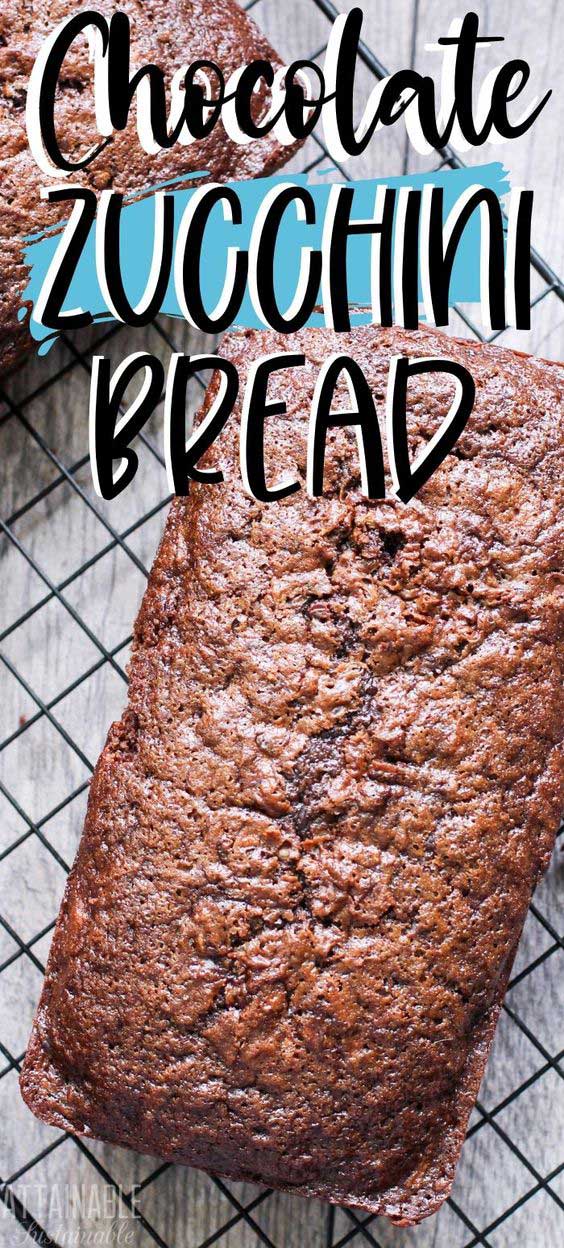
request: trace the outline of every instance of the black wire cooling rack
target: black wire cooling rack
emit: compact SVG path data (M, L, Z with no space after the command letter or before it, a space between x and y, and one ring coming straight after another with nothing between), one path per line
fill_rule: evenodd
M140 436L145 451L160 471L161 492L123 527L91 492L86 481L88 454L68 460L35 416L55 388L60 396L72 374L89 374L91 349L67 340L57 354L54 370L47 362L9 379L2 388L0 426L14 422L39 466L33 477L40 487L0 518L5 553L17 553L33 578L36 590L0 634L0 657L5 673L18 685L27 710L0 743L0 757L40 725L50 726L60 749L81 765L83 778L40 816L28 813L15 785L0 780L0 797L17 830L0 851L0 871L24 848L52 859L63 872L69 865L49 833L53 823L83 797L93 765L81 736L67 727L60 708L95 676L108 670L122 687L126 679L123 660L130 638L102 640L103 628L91 624L72 590L109 552L119 552L145 577L147 569L136 548L136 535L162 512L168 502L162 456L156 439L146 432ZM289 1199L258 1188L240 1192L217 1178L205 1179L227 1203L216 1227L203 1238L174 1240L188 1248L210 1248L214 1242L226 1248L260 1242L270 1248L284 1248L297 1242L304 1248L343 1248L352 1241L382 1248L391 1243L433 1245L437 1248L496 1248L499 1243L535 1248L547 1242L538 1228L537 1198L542 1195L559 1228L553 1243L564 1242L564 1162L542 1148L532 1160L526 1143L515 1141L513 1108L527 1103L529 1117L538 1118L534 1105L545 1105L540 1137L544 1137L556 1089L562 1086L564 1054L538 1016L538 1002L547 998L547 972L563 954L564 938L541 901L534 901L530 919L542 937L533 957L520 966L512 979L502 1016L531 1056L517 1087L508 1081L504 1094L490 1103L480 1099L470 1125L468 1140L489 1136L518 1165L521 1182L503 1191L491 1213L455 1196L449 1200L440 1230L391 1231L387 1224L352 1211L323 1207L311 1234L292 1236L291 1213L281 1232L262 1216L270 1201ZM59 1248L21 1196L27 1182L63 1143L75 1150L77 1169L85 1160L93 1173L137 1219L139 1243L173 1248L173 1241L152 1222L142 1199L171 1167L150 1163L135 1189L114 1172L106 1150L102 1159L92 1144L60 1135L31 1149L20 1166L0 1179L0 1197L5 1209L8 1242L34 1242L47 1248ZM24 672L12 656L11 641L45 608L54 603L90 643L91 662L54 692L38 693L34 672ZM90 556L75 567L71 558L64 576L57 578L21 534L22 526L42 517L53 495L63 487L78 509L87 509L100 525L104 537ZM10 951L0 963L0 977L11 974L18 963L27 962L40 974L43 970L43 949L54 925L53 919L30 934L24 915L13 916L0 916L0 931ZM538 281L531 307L547 300L564 302L564 285L543 257L533 250L530 259ZM24 1055L5 1043L4 1028L0 1024L0 1102L3 1082L15 1077ZM164 351L181 349L168 322L157 322L151 331ZM372 50L363 44L360 56L370 74L379 79L387 72ZM315 150L306 168L311 171L330 159L320 137L314 137ZM111 326L96 337L96 347L107 349L126 331ZM465 309L456 309L466 331L484 342L487 338ZM500 1182L483 1160L473 1179L474 1187ZM438 151L436 168L461 166L458 156L448 148ZM338 13L331 0L307 0L330 22ZM248 9L267 5L272 0L251 0ZM34 379L27 391L21 385L28 375ZM324 41L311 58L323 56Z

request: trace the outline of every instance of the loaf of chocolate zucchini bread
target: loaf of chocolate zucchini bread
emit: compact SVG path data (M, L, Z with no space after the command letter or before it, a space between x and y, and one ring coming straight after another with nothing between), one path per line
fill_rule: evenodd
M27 142L25 116L27 87L34 62L47 36L73 9L58 0L49 0L38 8L22 0L15 0L0 8L0 240L2 255L0 275L0 375L16 363L32 344L26 321L17 320L26 284L26 271L23 256L24 241L27 235L52 225L70 213L69 203L58 205L40 199L40 188L51 180L36 166ZM149 63L166 70L168 87L175 72L200 59L215 61L226 77L245 63L261 59L281 64L265 39L235 0L121 0L118 7L110 0L97 0L96 12L109 16L118 10L131 20L131 75ZM242 146L229 139L220 122L205 139L148 155L137 138L135 102L126 129L114 132L105 148L85 170L69 179L94 189L139 190L194 172L206 172L213 181L248 178L272 172L291 156L293 149L281 146L272 133ZM75 161L101 142L94 120L93 73L84 37L75 41L65 60L57 94L55 114L57 139L64 156ZM257 115L267 107L264 82L256 94Z
M295 470L304 482L308 414L320 363L338 349L358 360L381 407L391 354L450 357L467 365L477 382L475 411L453 452L411 503L366 500L361 492L354 430L330 431L323 498L311 499L304 489L278 503L260 504L244 491L238 472L238 422L233 418L209 456L227 474L224 485L199 485L172 506L135 629L128 707L111 729L93 779L84 834L64 898L21 1082L24 1098L37 1116L56 1126L220 1173L356 1206L410 1224L437 1210L450 1189L532 891L549 860L563 800L563 369L509 352L446 338L436 332L368 329L337 337L327 330L303 331L292 343L307 365L271 379L271 398L286 401L287 413L266 420L266 461L272 483ZM413 454L433 434L449 408L453 381L437 374L409 382L409 428ZM267 332L229 335L221 349L245 374L254 358L287 349L287 340Z

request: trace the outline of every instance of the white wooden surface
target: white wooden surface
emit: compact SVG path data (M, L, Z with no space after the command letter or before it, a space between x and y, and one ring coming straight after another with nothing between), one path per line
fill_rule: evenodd
M30 401L25 398L72 357L64 347L45 360L33 360L9 384L10 397L30 427L9 406L0 425L1 514L8 517L25 509L10 527L21 548L3 538L1 550L0 635L44 597L44 605L3 639L0 650L28 687L3 662L0 739L17 734L0 753L0 780L19 807L0 795L0 909L7 923L30 948L29 952L0 927L0 1029L0 1044L16 1062L23 1053L40 985L50 934L36 938L54 920L64 883L63 863L72 861L84 812L84 790L57 812L57 807L86 781L110 723L124 703L128 635L145 581L139 562L148 569L163 524L163 508L143 521L150 508L158 509L167 492L164 470L145 449L135 485L110 506L94 497L87 463L68 479L37 443L42 438L65 469L87 455L87 371L79 366ZM480 1097L481 1106L490 1113L529 1080L528 1089L487 1121L475 1113L476 1131L465 1145L453 1195L467 1222L450 1205L418 1229L401 1231L375 1219L352 1242L391 1248L461 1248L481 1232L495 1224L480 1242L499 1248L559 1248L564 1242L564 1214L551 1193L539 1185L531 1168L544 1177L564 1161L563 1071L554 1060L564 1046L560 985L564 958L561 945L516 984L507 999L524 1026L504 1012ZM115 1220L108 1174L127 1192L155 1172L155 1161L94 1143L84 1151L34 1119L19 1099L15 1066L0 1053L0 1174L5 1178L20 1173L12 1188L57 1244L130 1244L142 1248L156 1242L123 1204L123 1219ZM469 155L475 162L502 156L514 182L535 188L534 241L557 271L564 271L564 233L561 229L564 152L564 108L560 74L564 55L563 5L559 0L535 0L527 5L510 0L474 0L487 33L506 35L506 52L528 56L538 89L554 88L542 125L514 145ZM260 1242L261 1230L280 1248L319 1248L327 1242L328 1206L275 1195L257 1204L246 1222L211 1179L182 1169L169 1169L146 1184L138 1200L143 1215L166 1244L193 1248L214 1236L224 1248L245 1248ZM418 67L431 59L422 50L465 10L454 0L364 0L366 39L391 69L410 63L413 47ZM259 0L254 15L288 58L323 46L329 28L310 0ZM521 336L515 345L564 360L564 307L552 295L538 307L531 335ZM378 135L365 158L354 167L355 175L402 172L407 147L401 127ZM562 868L557 859L535 897L539 913L555 928L562 931ZM530 916L514 970L522 973L555 944L546 926ZM0 1246L33 1242L0 1207ZM355 1231L354 1214L337 1211L332 1234L335 1245ZM169 352L155 328L132 337L133 346ZM246 1207L260 1190L231 1184L232 1194ZM126 353L126 333L107 346L116 361ZM186 349L187 336L177 324L169 326L178 349ZM54 487L30 510L25 504L50 483ZM551 1183L552 1193L564 1200L563 1174ZM115 667L108 663L92 635L115 657ZM360 90L370 87L370 75L361 69ZM498 1221L506 1208L518 1206L510 1220ZM159 450L158 419L149 435ZM35 1154L50 1148L42 1161L28 1167ZM50 592L49 583L62 586L59 599ZM52 709L38 716L38 699ZM40 829L26 838L30 820ZM409 154L410 170L421 164ZM301 161L314 155L311 143ZM500 54L496 46L483 60Z

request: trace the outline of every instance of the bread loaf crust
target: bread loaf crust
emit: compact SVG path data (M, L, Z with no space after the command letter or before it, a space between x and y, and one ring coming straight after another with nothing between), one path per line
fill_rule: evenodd
M22 322L17 319L28 277L22 254L27 236L69 216L69 204L54 205L40 199L40 187L58 183L39 170L28 147L25 123L26 96L30 73L44 40L71 11L56 0L32 8L25 0L4 4L0 13L0 168L1 199L0 236L2 263L0 278L0 376L19 362L32 345L27 318ZM222 70L226 79L237 67L261 58L279 67L281 62L257 27L235 0L119 0L119 8L131 21L131 73L149 63L166 70L168 86L175 71L199 59L213 60ZM256 177L274 172L301 144L283 148L272 134L241 146L229 139L220 123L206 139L148 156L139 143L136 128L136 107L134 103L126 129L113 134L108 145L87 168L66 180L97 190L139 191L189 174L206 172L213 181ZM86 54L85 40L77 40L65 61L56 108L57 134L62 151L76 160L99 142L94 119L91 65ZM95 10L108 18L117 10L112 0L98 0ZM257 111L267 106L264 83L255 96Z
M276 504L260 505L244 493L238 473L238 423L232 420L209 456L227 473L225 486L198 486L173 504L136 625L128 709L110 732L92 784L84 835L67 887L22 1078L23 1097L38 1116L53 1124L206 1169L348 1204L410 1224L437 1210L450 1188L533 888L548 862L564 799L562 736L562 369L501 350L448 339L436 332L364 329L342 337L320 329L296 335L292 345L308 365L271 380L271 396L287 402L287 415L267 420L266 451L272 483L296 466L303 481L309 406L320 363L338 349L361 363L381 408L391 354L444 355L465 363L477 382L476 407L456 449L410 505L361 497L355 433L344 429L329 434L324 498L311 500L304 490ZM409 388L412 453L430 437L448 410L452 386L439 377L415 379ZM221 349L244 373L254 358L287 349L287 339L251 332L226 338Z

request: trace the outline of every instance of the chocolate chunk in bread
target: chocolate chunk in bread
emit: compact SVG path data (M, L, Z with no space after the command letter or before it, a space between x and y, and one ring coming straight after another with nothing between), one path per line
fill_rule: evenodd
M0 375L17 363L32 345L27 321L17 321L27 278L22 252L26 236L70 215L69 204L53 205L40 199L40 188L50 180L37 166L28 147L25 120L26 96L31 70L45 39L72 10L56 0L49 0L38 8L22 0L3 5L0 14L0 163L1 199L0 243L2 254L0 281ZM118 7L131 20L131 74L151 62L166 71L168 86L177 70L200 59L213 60L221 69L225 78L240 66L260 58L280 67L280 60L236 0L142 0L123 0ZM84 171L69 179L97 190L141 190L193 172L207 172L211 180L221 181L265 175L274 171L292 155L293 147L283 147L272 134L242 145L230 140L220 122L206 139L148 155L138 140L134 102L126 129L114 132L107 146ZM76 40L65 61L56 103L56 130L61 151L76 160L101 141L95 127L91 64L88 58L86 38ZM117 10L111 0L98 0L96 11L109 17ZM258 114L267 107L266 87L262 82L255 99Z
M84 834L63 902L21 1082L27 1104L48 1123L229 1176L353 1205L410 1224L437 1210L450 1189L532 891L548 861L563 801L562 480L562 369L500 349L448 339L437 332L360 329L347 336L305 330L292 341L308 365L271 379L271 397L285 399L288 413L266 421L267 461L273 482L295 465L304 480L308 413L320 362L340 350L358 360L381 407L391 354L452 357L469 367L477 383L476 408L456 448L411 504L364 500L353 429L329 433L325 496L311 500L304 489L281 502L262 506L244 492L238 470L238 423L232 419L211 455L227 474L226 484L194 486L189 498L174 501L135 629L128 708L110 732L92 784ZM448 411L453 386L438 374L410 384L409 426L414 450L431 436ZM229 335L221 349L245 374L253 358L288 349L286 340L270 333Z

